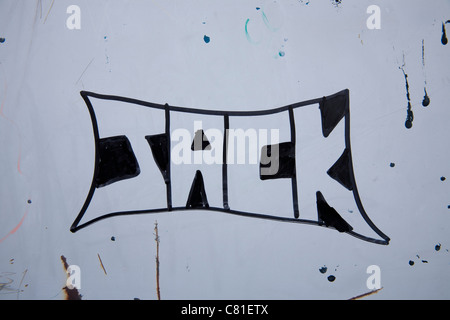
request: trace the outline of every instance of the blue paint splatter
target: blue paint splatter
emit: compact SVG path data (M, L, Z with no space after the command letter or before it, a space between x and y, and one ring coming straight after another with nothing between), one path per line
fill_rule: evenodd
M2 37L1 39L0 37L0 43L4 43L6 39Z
M256 7L256 10L260 10L260 7Z
M210 41L210 37L206 35L205 34L203 39L205 43L209 43Z
M285 52L283 51L279 51L279 55L280 57L284 57L285 56Z

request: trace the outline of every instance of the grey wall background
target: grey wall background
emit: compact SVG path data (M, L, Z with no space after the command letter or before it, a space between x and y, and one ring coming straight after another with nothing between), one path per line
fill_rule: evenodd
M441 43L442 23L450 19L450 3L446 1L286 1L64 1L6 1L0 2L0 34L5 40L0 46L0 239L0 299L62 299L66 276L60 258L63 254L69 263L80 266L82 299L156 299L154 222L158 221L160 241L160 283L162 299L347 299L366 292L367 266L380 266L382 290L366 299L450 299L449 251L450 187L448 130L450 69L449 63L450 47ZM366 211L377 226L391 238L389 246L379 246L324 228L237 217L203 211L112 218L95 224L74 234L68 230L82 206L92 179L94 147L89 113L79 94L81 90L125 96L163 104L222 110L256 110L273 108L334 93L346 88L350 89L351 133L355 174ZM66 8L74 3L81 8L81 30L68 30ZM366 25L368 5L377 4L381 10L381 30L369 30ZM405 129L407 98L402 66L408 78L414 120L412 129ZM358 222L354 203L345 203L346 210L340 212L344 218ZM425 82L431 102L425 109L422 105ZM252 184L242 180L242 187L251 190ZM304 181L314 181L315 175L304 175ZM329 274L337 277L333 283L327 280ZM328 267L325 275L318 271L323 266ZM100 268L99 254L107 274ZM251 198L257 210L259 199Z

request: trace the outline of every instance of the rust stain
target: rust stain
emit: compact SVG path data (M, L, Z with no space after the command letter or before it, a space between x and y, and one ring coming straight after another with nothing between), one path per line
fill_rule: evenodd
M64 291L66 300L81 300L82 297L77 288L75 288L75 287L71 289L67 287L67 285L62 288L63 292ZM67 271L69 267L69 263L68 265L67 260L62 254L61 256L61 260L63 264L63 267L67 275Z

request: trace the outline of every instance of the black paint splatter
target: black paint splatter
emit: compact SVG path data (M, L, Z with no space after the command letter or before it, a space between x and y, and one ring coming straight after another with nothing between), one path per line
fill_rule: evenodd
M405 127L408 129L412 128L414 117L411 105L409 88L408 77L404 70L404 63L403 66L398 68L402 70L405 79L406 95L408 103L407 108L407 115L405 123Z
M333 275L331 275L327 277L328 281L332 282L335 281L336 277Z
M422 102L422 106L427 107L430 103L430 98L428 96L426 88L424 88L424 92L425 94Z
M340 4L342 4L342 0L331 0L332 4L336 7L339 7Z
M410 260L409 261L409 265L412 266L414 265L414 261Z
M320 273L324 274L325 273L327 272L327 268L328 267L324 266L319 269Z
M0 39L0 43L4 43L6 39L2 37Z
M441 181L445 181L446 179L443 175L440 179Z
M30 199L26 202L29 204L33 203L32 202Z
M395 167L395 163L391 162L390 165L391 168Z
M424 263L428 263L428 261L426 260L421 260L423 264Z
M435 251L439 251L441 248L441 244L440 243L435 246Z
M448 41L446 34L445 24L443 21L442 26L442 33L441 42L444 46L445 45L449 42Z
M115 241L115 237L113 235L111 238L111 241Z
M430 99L428 96L426 88L427 84L426 78L425 67L425 51L424 40L422 40L422 68L424 76L424 92L425 94L422 103L423 106L426 107L430 104Z

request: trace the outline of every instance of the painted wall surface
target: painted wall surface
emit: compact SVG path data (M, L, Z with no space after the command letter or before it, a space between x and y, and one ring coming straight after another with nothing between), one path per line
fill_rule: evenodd
M159 246L159 282L161 299L348 299L374 290L373 284L382 289L364 299L450 299L450 156L449 143L450 51L445 28L450 29L450 2L443 0L430 1L292 0L168 1L2 0L0 8L0 299L65 299L70 292L65 289L69 265L81 299L157 299L155 222L158 226ZM390 238L389 245L373 243L323 226L259 219L203 209L117 216L97 221L73 233L70 228L85 203L93 178L96 150L91 117L81 91L132 98L157 104L226 112L266 110L331 95L349 89L353 170L361 201L372 222ZM95 99L101 138L126 133L141 168L140 176L97 189L82 222L119 210L137 210L166 206L166 187L144 136L164 132L165 114L115 101ZM317 219L315 191L325 188L324 197L358 233L381 239L363 219L351 194L325 173L343 152L343 121L327 139L322 138L319 103L294 110L299 219ZM292 219L290 181L282 179L261 182L255 163L229 166L228 193L231 207L262 214L268 210ZM201 167L209 203L222 203L222 172L204 164L171 165L173 205L184 206L196 170ZM247 129L278 128L281 142L290 140L288 113L279 115L230 118L230 127ZM223 128L223 120L204 115L171 113L171 126L194 132L194 121L202 121L203 128ZM320 163L325 171L314 170Z

